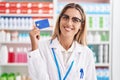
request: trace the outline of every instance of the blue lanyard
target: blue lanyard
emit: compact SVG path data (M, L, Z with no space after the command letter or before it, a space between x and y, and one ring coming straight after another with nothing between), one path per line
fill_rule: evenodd
M60 68L56 57L54 49L52 47L52 51L54 58L55 63L57 68L59 79L60 80L62 80L61 73L60 72ZM72 68L74 61L72 61L70 66L67 71L63 79L64 80L66 80L66 79Z

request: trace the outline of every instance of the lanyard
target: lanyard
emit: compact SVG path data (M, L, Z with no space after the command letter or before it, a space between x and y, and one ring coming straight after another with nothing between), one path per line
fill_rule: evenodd
M59 79L60 80L62 80L61 73L60 74L60 69L57 59L57 57L56 57L54 49L52 47L52 51L55 63L57 68ZM63 79L63 80L67 80L66 79L72 68L74 61L72 61Z

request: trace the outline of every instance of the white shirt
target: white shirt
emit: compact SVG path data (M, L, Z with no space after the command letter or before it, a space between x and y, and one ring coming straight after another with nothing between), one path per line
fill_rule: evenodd
M33 79L31 80L59 80L58 72L57 69L52 52L51 48L55 48L54 49L56 55L56 59L57 58L60 69L62 80L66 73L72 61L74 60L74 63L72 68L69 74L66 79L66 80L98 80L96 78L96 74L94 60L92 51L86 46L83 46L78 43L75 40L71 47L72 47L73 45L74 49L70 55L66 55L68 56L68 58L65 63L64 61L64 57L66 56L62 55L62 53L60 47L61 46L57 46L60 44L57 38L53 40L51 44L50 41L46 41L40 42L39 47L39 49L33 51L28 53L28 65L30 77ZM80 70L83 69L84 73L83 78L81 79L80 76Z
M60 43L58 43L59 45L58 46L61 51L61 52L63 56L64 65L66 66L66 64L68 61L70 57L73 52L73 50L75 47L75 43L73 41L73 43L69 49L67 50L66 51Z

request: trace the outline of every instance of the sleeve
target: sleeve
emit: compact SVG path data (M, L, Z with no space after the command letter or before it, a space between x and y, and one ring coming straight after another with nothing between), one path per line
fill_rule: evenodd
M93 52L90 50L89 54L88 52L89 56L88 63L86 73L86 79L84 80L97 80L96 72L95 65L95 61L93 56Z
M28 69L29 75L32 80L49 80L49 76L47 71L47 67L45 62L41 55L40 56L40 52L38 48L37 50L31 51L33 52L28 52L28 57L27 55L28 61Z

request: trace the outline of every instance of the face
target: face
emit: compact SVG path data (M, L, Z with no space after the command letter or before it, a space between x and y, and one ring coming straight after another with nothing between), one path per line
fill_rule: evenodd
M73 8L70 8L66 10L66 11L62 16L60 20L60 26L61 36L65 37L69 37L74 38L75 34L79 31L77 30L80 30L81 26L81 15L79 11Z

